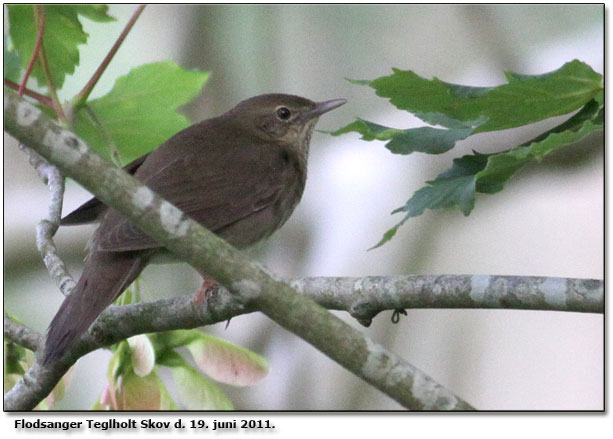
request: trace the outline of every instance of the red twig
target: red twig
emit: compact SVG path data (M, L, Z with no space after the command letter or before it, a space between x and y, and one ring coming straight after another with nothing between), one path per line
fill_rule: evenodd
M57 116L58 120L61 124L66 124L67 120L57 94L45 50L45 46L43 41L41 41L38 56L46 78L49 94L52 101L53 107ZM44 5L33 5L35 21L37 18L44 15Z
M74 102L75 107L78 107L85 102L98 81L110 63L116 53L136 22L146 5L140 5L135 11L112 47L84 88L78 93Z
M45 24L45 16L44 9L41 8L39 22L37 25L37 35L32 55L30 59L23 79L20 85L17 93L21 96L25 93L25 86L30 75L37 57L42 41L44 32Z
M29 97L33 98L42 104L47 106L53 108L52 100L48 97L26 88L24 88L22 94ZM10 80L5 78L3 84L12 89L19 91L20 85Z

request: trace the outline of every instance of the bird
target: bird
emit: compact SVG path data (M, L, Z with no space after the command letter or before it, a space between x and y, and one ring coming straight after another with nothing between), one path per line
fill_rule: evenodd
M269 236L286 222L300 200L305 187L310 139L319 116L346 103L346 99L336 99L320 102L289 94L265 94L244 100L222 115L199 122L177 133L153 151L129 163L123 169L196 221L238 249L246 248ZM147 265L169 253L161 244L143 232L120 213L93 197L60 221L63 226L100 222L92 237L82 273L76 285L63 302L48 328L43 358L43 366L55 361L66 353L104 310L131 284Z

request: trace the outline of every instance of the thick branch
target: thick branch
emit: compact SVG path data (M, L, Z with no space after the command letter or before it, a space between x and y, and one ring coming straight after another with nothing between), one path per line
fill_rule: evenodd
M306 294L328 309L345 310L361 322L368 323L375 315L384 310L418 308L482 308L505 309L546 310L604 313L604 295L602 280L547 277L519 276L462 275L404 275L402 276L375 276L362 278L318 277L295 280L291 284L297 291Z
M4 98L5 129L16 138L34 149L41 155L92 192L102 201L122 213L141 229L198 270L209 274L250 306L256 306L275 321L304 339L358 376L384 392L407 408L420 409L471 409L470 405L434 381L425 374L370 340L362 334L306 297L299 294L287 284L270 276L255 263L221 239L187 217L182 212L120 169L115 167L90 150L84 142L52 121L36 108L5 87ZM11 391L19 392L40 366L38 357L34 365ZM58 381L64 371L54 369L41 372L51 374ZM32 400L25 406L10 406L12 410L33 408L36 404ZM43 389L35 383L39 390L33 392L39 397L53 388Z
M567 301L566 311L584 311L603 312L603 281L536 277L490 276L422 276L416 275L356 278L308 278L295 280L291 283L299 291L329 309L343 310L363 316L364 309L370 314L400 308L504 308L537 310L563 309L557 305L551 308L542 297L564 294L574 298ZM54 376L62 376L77 359L94 350L111 345L131 336L146 333L182 329L189 329L222 322L236 316L256 311L256 307L242 302L241 297L230 293L227 289L220 287L210 292L206 302L194 301L192 296L184 296L147 303L111 307L102 314L89 331L61 362L51 365L58 373L46 373L42 368L31 370L27 382L45 384L42 388L54 387ZM31 350L36 350L42 341L42 336L5 318L5 337ZM5 400L6 407L23 407L26 401L43 397L32 398L33 390L22 385L18 390L10 393ZM566 283L566 290L559 287L562 283ZM465 296L472 294L473 298L468 300Z

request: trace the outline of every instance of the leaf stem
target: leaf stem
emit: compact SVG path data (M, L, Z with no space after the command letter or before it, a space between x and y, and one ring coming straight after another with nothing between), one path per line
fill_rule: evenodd
M55 89L49 65L44 48L44 43L41 38L40 47L38 51L38 57L43 69L46 79L50 97L52 102L52 106L57 116L59 122L63 125L67 125L68 121L65 115ZM41 17L44 16L44 5L34 5L33 8L35 21L40 33L40 27Z
M146 5L140 5L135 11L114 44L93 75L81 91L76 96L73 103L75 108L80 108L85 103L91 92L108 66L123 42L129 33L142 12Z
M36 100L42 104L47 106L53 108L53 104L50 98L46 96L29 89L25 88L23 90L23 95L28 96ZM19 91L20 85L4 77L4 85L14 90Z
M37 34L34 48L32 54L25 72L23 80L19 86L18 93L22 97L25 91L25 86L33 68L42 43L45 25L45 16L44 9L42 9L38 20L37 21ZM36 21L36 11L34 14ZM34 7L35 12L37 7Z

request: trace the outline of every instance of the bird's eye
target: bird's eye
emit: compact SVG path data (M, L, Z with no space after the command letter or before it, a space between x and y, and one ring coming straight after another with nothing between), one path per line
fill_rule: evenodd
M276 111L277 116L282 120L288 120L291 115L291 114L290 110L286 107L279 107Z

